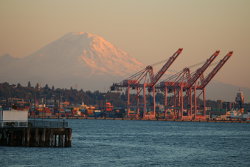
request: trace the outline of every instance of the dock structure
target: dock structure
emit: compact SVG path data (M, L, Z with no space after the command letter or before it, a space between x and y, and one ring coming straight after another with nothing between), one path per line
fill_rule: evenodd
M45 121L36 120L32 121L29 121L26 127L15 126L15 124L3 124L6 126L1 126L0 129L0 146L15 146L36 147L71 147L72 133L72 129L67 127L67 122Z

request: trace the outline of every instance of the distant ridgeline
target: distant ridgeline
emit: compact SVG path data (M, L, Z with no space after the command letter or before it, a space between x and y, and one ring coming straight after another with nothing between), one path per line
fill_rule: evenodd
M29 81L26 86L19 84L10 84L6 82L0 84L0 105L4 106L6 105L15 104L15 105L19 104L28 106L32 103L40 104L53 105L59 104L61 102L68 102L73 105L76 104L81 104L83 103L89 105L96 105L100 106L104 105L107 101L112 103L115 107L125 107L127 101L125 93L108 92L102 93L104 92L95 91L93 92L74 89L71 87L70 89L60 88L54 88L54 86L50 87L46 84L43 88L41 85L37 84L33 87ZM163 94L157 93L156 100L158 104L164 104L164 99ZM218 108L218 101L207 100L208 106L212 108ZM245 104L245 107L250 110L250 104ZM17 107L16 105L12 107Z
M72 104L81 104L83 103L89 105L99 105L103 103L104 104L107 100L118 106L125 106L125 102L126 102L125 96L118 93L104 93L97 91L92 92L90 91L86 91L74 89L71 87L70 89L60 88L54 88L54 86L50 87L47 84L43 87L38 84L34 85L33 87L29 81L27 85L28 86L24 86L18 83L19 84L10 84L7 82L3 82L5 83L0 83L0 102L1 104L5 104L12 101L23 100L23 102L42 104L48 104L68 101Z

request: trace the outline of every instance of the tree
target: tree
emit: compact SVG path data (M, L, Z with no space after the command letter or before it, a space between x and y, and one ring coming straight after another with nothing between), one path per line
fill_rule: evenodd
M46 84L44 88L46 90L50 89L49 88L48 84Z
M27 87L30 88L31 88L31 82L29 80L28 83Z
M36 90L39 90L40 88L40 86L38 82L35 87Z
M20 83L18 83L17 86L17 88L21 88L22 87Z

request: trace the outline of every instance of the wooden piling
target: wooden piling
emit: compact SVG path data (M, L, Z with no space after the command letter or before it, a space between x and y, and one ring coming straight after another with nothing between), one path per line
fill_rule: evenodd
M22 145L24 145L26 144L25 141L26 143L25 139L26 141L25 134L25 129L23 129L22 132Z
M40 146L43 147L45 146L45 140L46 136L45 138L46 134L46 129L48 128L41 128L42 130L41 142Z
M30 142L30 128L28 128L23 130L27 131L26 132L26 146L29 146L30 144L29 140Z
M35 137L34 135L35 139L35 143L33 143L37 146L39 146L40 135L39 134L39 129L37 128L35 128Z

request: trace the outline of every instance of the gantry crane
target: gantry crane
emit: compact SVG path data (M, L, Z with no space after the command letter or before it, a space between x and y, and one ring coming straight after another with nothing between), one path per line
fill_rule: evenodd
M190 108L188 112L188 116L192 116L193 110L193 104L194 106L194 117L196 117L197 109L197 105L196 90L196 86L197 86L196 82L203 74L206 70L211 64L219 54L221 52L218 50L208 59L207 60L203 66L197 69L193 76L189 79L186 87L184 87L184 90L185 88L187 92L186 93L188 96L189 102L188 106L190 106ZM180 97L182 97L181 102L181 118L183 115L183 96ZM181 91L183 91L183 88L182 89L181 87Z
M201 82L199 83L201 84L197 85L196 89L201 90L201 92L198 97L202 94L203 94L203 116L207 115L206 114L206 89L205 89L207 85L213 78L224 65L229 59L233 54L233 51L231 51L227 53L219 62L208 75L204 78L204 76L200 77Z
M148 82L150 76L152 72L152 68L151 66L147 66L147 67L138 72L134 74L128 78L119 83L114 83L111 87L111 91L118 90L119 90L123 88L127 89L126 90L127 96L127 111L126 115L127 117L131 117L130 109L131 107L131 95L130 97L131 92L131 88L134 89L136 89L137 92L136 93L137 111L137 116L139 113L139 95L142 88L144 84L144 83Z
M184 48L179 48L168 60L156 74L154 77L153 72L151 74L151 82L147 84L144 84L143 89L144 94L143 97L144 97L143 100L144 107L143 111L144 111L143 117L155 118L156 112L156 105L155 98L156 94L155 86L156 84L169 68L173 63L176 59L181 53L183 49ZM153 114L149 115L146 115L146 87L148 87L148 91L151 92L152 90L153 94Z

